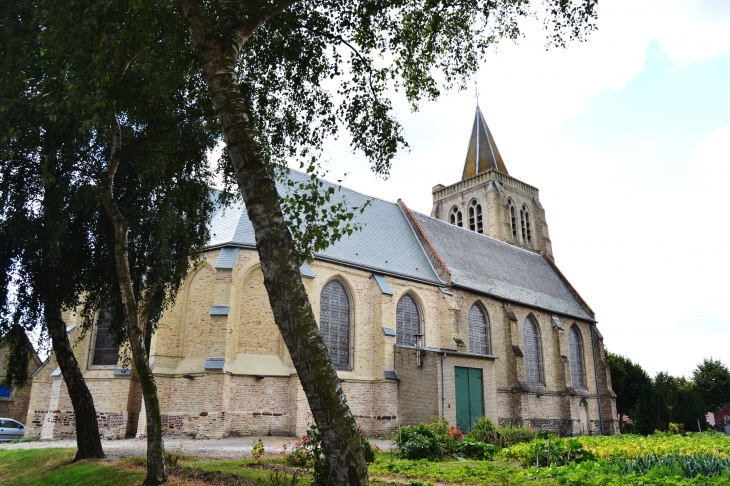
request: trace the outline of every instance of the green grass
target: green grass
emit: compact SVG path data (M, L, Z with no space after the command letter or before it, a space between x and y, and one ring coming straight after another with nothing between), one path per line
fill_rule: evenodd
M144 473L93 461L82 461L75 463L71 462L75 454L75 449L69 448L57 449L9 450L0 451L0 483L6 486L19 486L32 485L55 486L95 485L104 486L126 486L144 480Z
M218 471L229 474L233 474L248 479L262 482L262 484L266 484L272 474L272 470L268 468L267 469L252 467L252 460L199 460L192 458L179 461L179 466L189 468L198 468L210 472ZM280 467L286 470L290 470L283 459L275 458L277 459L266 459L265 464L269 467ZM309 486L311 478L309 475L301 475L297 482L297 486Z

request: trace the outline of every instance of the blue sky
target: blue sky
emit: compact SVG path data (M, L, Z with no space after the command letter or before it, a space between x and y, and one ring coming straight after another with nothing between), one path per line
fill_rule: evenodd
M599 4L598 30L587 43L574 43L566 49L545 50L545 37L539 20L523 23L524 36L517 44L504 43L487 57L477 76L481 107L511 175L539 188L558 265L595 311L607 347L640 363L653 375L659 371L688 376L702 359L712 356L730 364L730 219L727 193L730 186L730 3L726 0L615 0ZM347 171L345 186L392 201L402 198L412 209L430 214L432 186L457 182L461 174L475 106L473 90L449 93L412 114L404 100L394 96L393 102L411 149L398 157L388 181L374 178L361 154L351 154L345 137L330 144L324 154L334 180Z

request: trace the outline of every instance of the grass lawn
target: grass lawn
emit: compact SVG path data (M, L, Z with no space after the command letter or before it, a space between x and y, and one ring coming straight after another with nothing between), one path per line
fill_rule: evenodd
M6 486L42 485L47 486L84 485L115 486L130 485L141 482L145 476L143 471L122 467L99 461L82 461L75 463L71 463L76 449L64 448L60 449L4 450L0 452L0 483Z
M452 460L439 462L401 459L388 453L377 453L375 462L369 466L371 483L376 485L437 486L453 485L608 486L659 485L730 486L730 438L717 434L696 434L685 436L625 436L581 438L593 455L587 460L548 467L527 466L530 452L539 444L538 440L504 449L493 461ZM83 461L73 464L74 449L57 449L11 450L0 451L0 485L139 485L145 476L144 458L134 458L117 461ZM309 484L311 477L306 473L293 469L280 457L268 457L260 464L253 464L250 459L238 460L203 460L186 457L181 453L177 466L168 468L172 485L199 486L203 484L304 486ZM689 456L693 472L691 476L686 475L687 466L676 461ZM640 465L647 453L660 460L647 466Z

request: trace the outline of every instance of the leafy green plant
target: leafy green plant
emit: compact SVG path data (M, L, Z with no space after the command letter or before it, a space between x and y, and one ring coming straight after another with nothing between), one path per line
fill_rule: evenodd
M509 458L518 460L527 466L533 466L537 467L546 466L560 466L574 462L578 463L590 460L595 460L596 456L592 453L584 448L583 444L576 438L560 438L550 433L543 432L525 447L507 449L504 455Z
M438 461L454 454L458 443L463 437L460 431L443 419L434 419L429 422L413 426L404 426L395 431L391 437L395 444L401 457L408 459L426 459L434 461Z
M492 421L492 420L486 417L482 417L473 424L470 432L466 434L466 437L482 442L494 445L500 445L501 439L498 429Z
M680 472L685 478L694 478L700 475L707 477L720 475L730 469L730 458L720 458L713 454L707 453L703 454L681 455L677 454L661 455L652 454L629 459L614 459L610 463L616 465L621 475L632 473L645 473L655 468L663 468L667 471Z
M511 424L499 428L500 444L503 447L508 447L517 444L530 442L536 437L536 433L528 427L517 425L511 425Z
M476 440L470 437L465 437L462 441L458 442L455 449L455 454L464 458L478 460L491 460L497 450L497 446Z
M254 464L260 464L264 456L265 451L263 443L260 438L254 445L252 449L252 453L251 453Z

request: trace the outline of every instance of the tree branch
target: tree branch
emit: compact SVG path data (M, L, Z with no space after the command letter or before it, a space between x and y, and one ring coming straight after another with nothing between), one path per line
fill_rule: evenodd
M230 32L228 42L233 59L237 58L238 54L245 43L261 25L268 20L280 14L285 10L295 4L299 0L283 0L270 10L247 22L239 22Z

